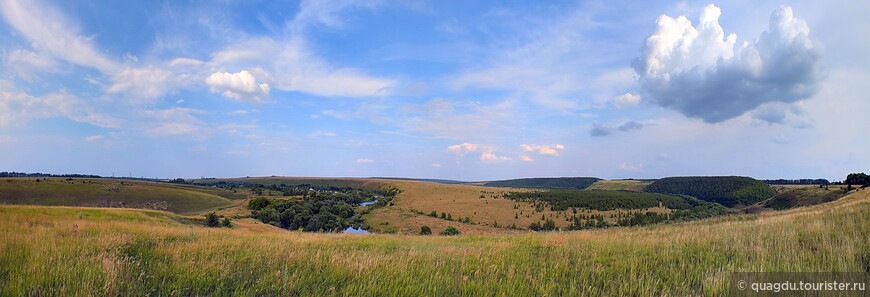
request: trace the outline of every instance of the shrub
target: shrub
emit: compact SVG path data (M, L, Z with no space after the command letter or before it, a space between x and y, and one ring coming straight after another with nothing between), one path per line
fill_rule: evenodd
M206 225L209 227L218 227L219 225L219 220L217 214L213 212L211 212L206 215Z
M221 225L224 227L231 228L233 226L231 220L227 217L223 217L225 218L221 221Z
M451 236L454 235L458 235L462 233L459 230L452 226L448 226L447 228L443 230L440 234L443 235Z
M432 232L429 226L423 225L421 228L420 235L431 235L432 233Z

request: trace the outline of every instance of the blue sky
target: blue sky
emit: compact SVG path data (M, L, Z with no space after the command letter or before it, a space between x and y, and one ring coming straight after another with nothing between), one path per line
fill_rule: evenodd
M545 176L593 176L605 178L650 178L681 175L745 175L761 178L843 178L847 173L870 170L868 131L870 103L870 20L862 15L870 6L863 1L709 2L679 1L302 1L48 1L0 0L0 171L12 171L169 177L300 176L392 176L479 180Z

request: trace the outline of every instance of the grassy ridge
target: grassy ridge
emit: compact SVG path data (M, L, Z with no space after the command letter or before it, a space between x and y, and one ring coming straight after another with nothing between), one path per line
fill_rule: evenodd
M530 188L549 189L584 189L601 179L590 177L562 177L560 178L529 178L494 181L484 182L483 186L496 187Z
M599 180L585 189L590 190L604 190L625 191L642 192L646 186L653 183L649 181L631 180Z
M816 186L801 186L803 187L785 188L773 198L765 202L764 206L769 208L778 209L783 209L820 204L836 200L845 195L845 193L841 187L820 188Z
M728 295L730 290L726 283L730 271L870 271L870 191L862 191L831 203L784 211L751 215L729 216L683 224L573 232L531 233L516 235L436 237L432 236L308 234L261 228L210 229L178 222L175 215L154 211L11 206L0 206L0 227L5 233L0 239L0 295L52 295L77 296L138 295L185 296L196 295L277 296L486 296L713 295Z
M748 177L728 176L708 176L706 177L671 177L659 179L646 187L644 191L648 192L657 193L688 195L706 201L718 203L729 207L733 207L739 205L748 205L771 198L777 193L769 186L760 181Z
M122 207L129 208L142 208L164 210L184 214L195 214L209 209L232 204L226 197L236 197L234 193L225 190L185 185L151 182L109 179L88 179L40 178L38 183L36 178L2 178L0 182L0 203L13 204L64 206Z

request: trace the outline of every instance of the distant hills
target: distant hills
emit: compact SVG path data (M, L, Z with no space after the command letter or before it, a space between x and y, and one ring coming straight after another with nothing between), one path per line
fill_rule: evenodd
M484 186L497 187L529 188L548 189L584 189L601 179L593 177L561 177L557 178L528 178L493 181L478 183Z

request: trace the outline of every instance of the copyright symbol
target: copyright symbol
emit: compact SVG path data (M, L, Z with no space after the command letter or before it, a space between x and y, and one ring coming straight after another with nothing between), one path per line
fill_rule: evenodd
M740 290L744 290L746 287L746 282L742 280L741 279L738 283L738 287Z

